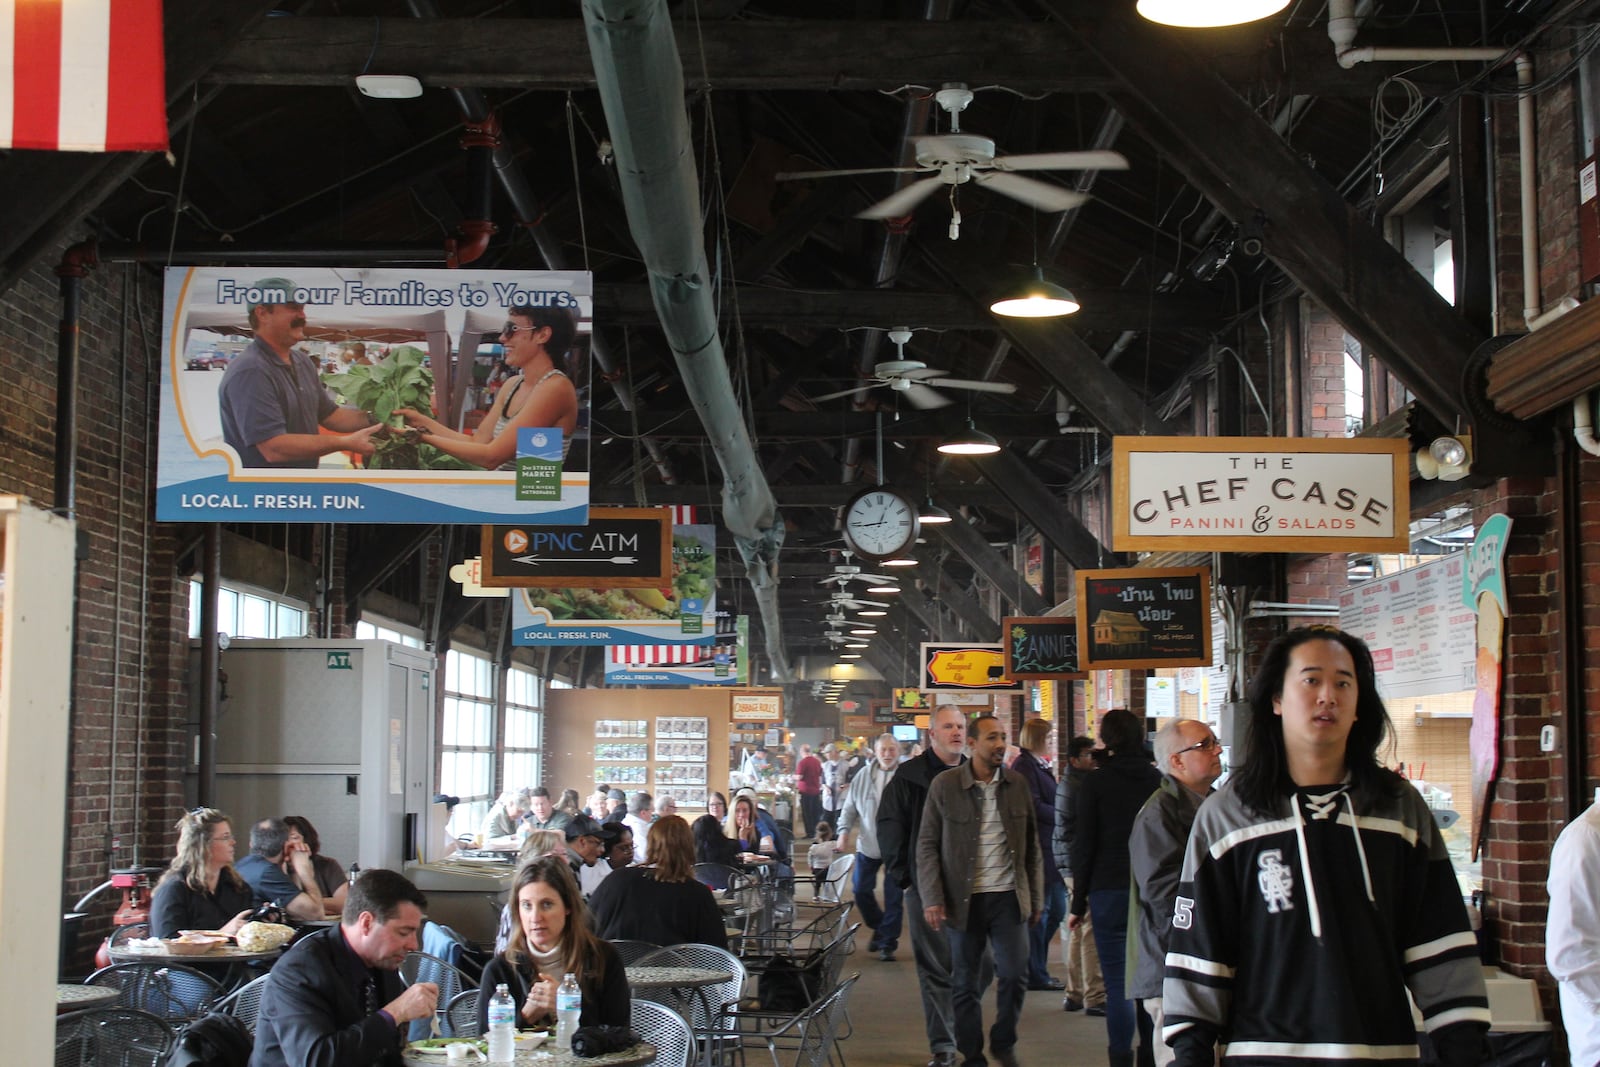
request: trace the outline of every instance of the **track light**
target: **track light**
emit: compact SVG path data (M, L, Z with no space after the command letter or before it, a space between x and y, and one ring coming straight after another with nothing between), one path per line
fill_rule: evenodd
M1147 20L1167 25L1188 28L1202 28L1238 25L1262 19L1281 11L1288 5L1288 0L1137 0L1136 11Z
M1030 277L1017 289L990 304L991 313L1008 317L1041 318L1065 316L1080 311L1081 304L1068 289L1045 280L1042 268L1035 266Z

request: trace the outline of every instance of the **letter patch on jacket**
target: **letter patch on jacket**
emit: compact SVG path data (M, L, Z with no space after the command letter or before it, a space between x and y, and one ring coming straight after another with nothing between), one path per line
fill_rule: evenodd
M1263 851L1258 858L1258 886L1270 914L1293 908L1292 895L1294 885L1293 872L1282 861L1281 849L1269 849Z

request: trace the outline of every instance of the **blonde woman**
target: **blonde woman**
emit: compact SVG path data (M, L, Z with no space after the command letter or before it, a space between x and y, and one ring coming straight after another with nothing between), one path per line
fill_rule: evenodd
M234 870L235 839L228 816L214 808L199 808L185 814L177 823L179 838L176 854L153 893L150 914L150 936L172 938L182 930L218 930L231 935L244 925L259 902L250 886Z

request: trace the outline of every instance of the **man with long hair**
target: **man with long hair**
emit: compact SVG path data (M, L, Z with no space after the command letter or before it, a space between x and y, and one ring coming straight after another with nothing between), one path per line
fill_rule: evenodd
M1271 643L1249 688L1249 733L1239 769L1200 809L1190 838L1173 914L1163 1001L1165 1037L1181 1067L1210 1067L1218 1044L1225 1045L1224 1063L1417 1062L1419 1055L1408 989L1441 1065L1483 1063L1489 1015L1477 948L1441 834L1419 792L1377 759L1389 722L1367 645L1350 634L1320 625L1293 630Z

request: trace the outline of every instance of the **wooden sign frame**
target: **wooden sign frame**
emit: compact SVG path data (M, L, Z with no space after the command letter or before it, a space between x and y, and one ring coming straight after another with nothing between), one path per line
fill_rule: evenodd
M958 684L939 681L928 672L934 658L943 653L975 652L996 657L1003 673L1005 661L1004 648L998 643L970 642L921 642L920 647L920 677L923 683L918 687L926 692L965 692L972 693L999 692L1017 692L1023 688L1018 681L1003 674L991 684Z
M507 573L495 573L492 569L499 539L523 528L513 524L482 526L481 549L482 562L480 584L487 588L571 588L594 589L629 588L670 588L673 583L673 537L674 525L670 508L601 508L589 508L589 527L608 520L655 521L660 525L658 557L659 565L653 574L613 576ZM527 526L527 530L548 531L549 527Z
M1077 616L1009 616L1002 619L1002 642L1005 652L1006 673L1010 678L1022 680L1078 680L1088 677L1087 670L1082 669L1082 649ZM1041 626L1069 628L1074 632L1075 653L1080 669L1068 672L1019 670L1016 663L1013 627Z
M1190 666L1211 666L1213 657L1211 602L1211 574L1209 566L1184 568L1136 568L1092 571L1080 570L1076 576L1076 603L1078 607L1080 667L1088 671L1145 668L1168 668ZM1091 616L1088 582L1095 580L1158 580L1163 578L1199 578L1199 609L1203 647L1200 656L1166 657L1121 657L1095 658L1091 631L1096 622Z

